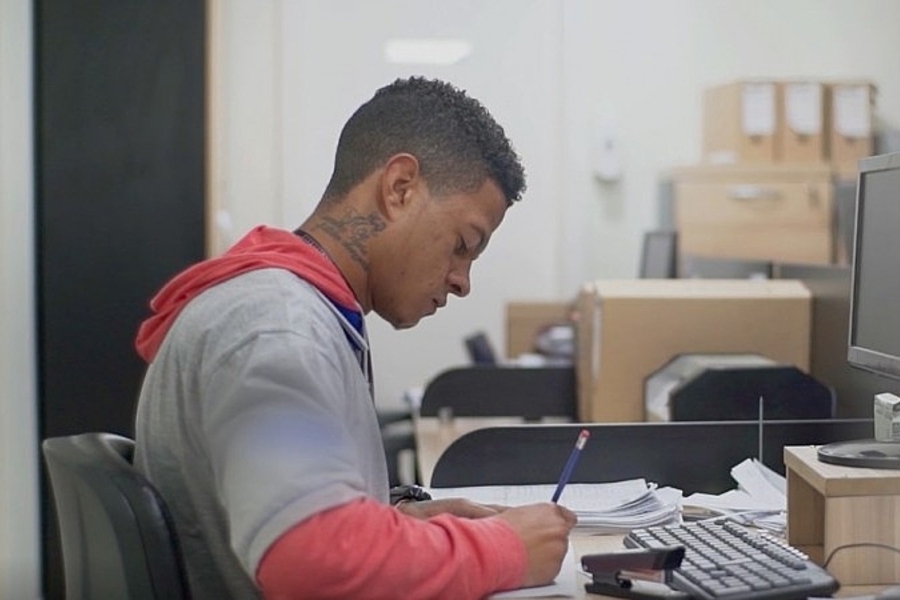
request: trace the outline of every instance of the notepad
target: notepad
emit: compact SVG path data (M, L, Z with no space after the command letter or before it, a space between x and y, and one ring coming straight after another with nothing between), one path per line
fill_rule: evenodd
M634 528L670 523L680 519L681 492L672 488L659 489L656 484L647 482L643 479L632 479L615 482L590 484L579 483L567 485L558 503L577 513L579 528L589 528L612 532L628 531ZM479 486L448 488L434 488L430 490L433 498L463 497L478 503L514 506L550 501L556 486L552 484L533 485Z

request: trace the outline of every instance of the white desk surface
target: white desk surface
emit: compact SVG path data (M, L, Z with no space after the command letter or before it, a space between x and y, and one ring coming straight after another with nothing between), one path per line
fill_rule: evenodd
M426 486L430 484L431 476L438 458L450 443L464 434L477 429L494 426L508 426L523 423L523 419L512 417L455 417L450 422L442 423L437 417L416 417L414 422L416 441L416 453L419 471ZM579 564L581 555L592 553L612 552L623 548L621 535L593 535L581 534L576 529L571 537L572 547ZM843 597L875 594L886 586L844 586L834 596ZM576 588L576 598L596 598L605 597L586 593L583 585L589 581L586 576L578 576L578 584ZM538 598L542 596L519 596L525 598Z

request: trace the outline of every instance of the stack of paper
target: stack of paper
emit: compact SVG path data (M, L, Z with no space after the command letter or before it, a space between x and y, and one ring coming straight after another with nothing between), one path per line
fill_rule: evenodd
M722 515L727 515L744 520L751 524L771 530L777 533L782 533L786 525L786 479L755 459L747 459L732 468L731 474L737 483L738 487L718 495L695 493L684 499L687 513L695 506Z
M658 489L655 484L648 484L643 478L609 483L585 484L570 484L566 486L558 502L577 514L579 528L587 528L601 532L614 532L629 531L634 528L679 522L681 512L681 491L671 488ZM556 487L555 483L539 485L481 486L450 488L434 488L430 490L433 498L463 497L478 503L513 506L550 501Z

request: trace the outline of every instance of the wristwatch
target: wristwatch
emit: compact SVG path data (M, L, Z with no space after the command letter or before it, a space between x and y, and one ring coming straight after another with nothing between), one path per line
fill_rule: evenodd
M423 501L432 499L431 495L423 488L417 485L399 485L390 489L390 504L395 505L404 501L412 502Z

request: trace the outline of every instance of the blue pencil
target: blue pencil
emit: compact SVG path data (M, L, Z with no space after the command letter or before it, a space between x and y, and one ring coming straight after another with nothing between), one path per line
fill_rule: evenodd
M574 447L569 456L559 480L551 501L557 503L573 472L582 451L591 433L586 429L582 429L577 439Z

